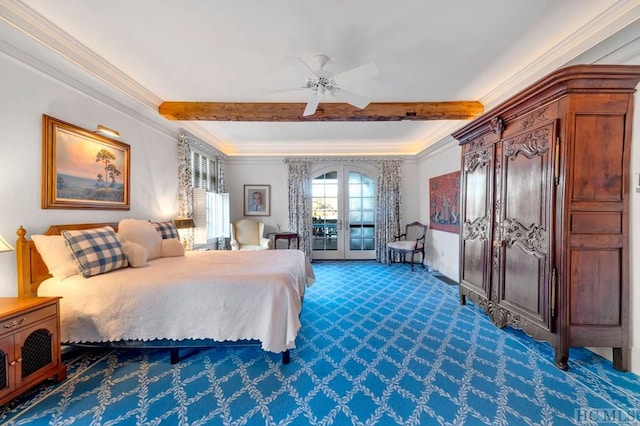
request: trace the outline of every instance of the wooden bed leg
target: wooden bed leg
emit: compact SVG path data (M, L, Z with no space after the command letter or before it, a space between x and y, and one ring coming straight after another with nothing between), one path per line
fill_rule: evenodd
M282 363L285 364L289 364L290 362L290 352L291 351L287 350L283 352L282 357Z
M170 362L173 366L173 364L177 364L179 361L179 349L177 348L171 348L170 351Z

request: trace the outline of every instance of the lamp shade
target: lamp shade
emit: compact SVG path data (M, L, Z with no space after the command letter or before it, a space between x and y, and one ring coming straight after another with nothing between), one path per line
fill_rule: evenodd
M0 252L4 252L13 251L14 249L0 234Z
M195 223L193 219L191 218L176 218L175 220L174 218L174 223L177 229L184 229L195 228Z

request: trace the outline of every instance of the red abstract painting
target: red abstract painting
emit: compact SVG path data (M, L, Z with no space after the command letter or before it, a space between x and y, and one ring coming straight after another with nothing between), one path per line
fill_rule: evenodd
M429 179L430 195L430 223L431 229L454 233L460 233L460 213L459 206L460 184L460 171L450 173Z

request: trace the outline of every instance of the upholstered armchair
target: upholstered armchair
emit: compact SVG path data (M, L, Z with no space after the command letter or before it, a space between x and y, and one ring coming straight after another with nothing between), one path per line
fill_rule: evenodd
M232 222L230 228L230 241L232 250L263 250L271 248L271 240L264 237L264 223L262 222L250 219L244 219L236 222Z

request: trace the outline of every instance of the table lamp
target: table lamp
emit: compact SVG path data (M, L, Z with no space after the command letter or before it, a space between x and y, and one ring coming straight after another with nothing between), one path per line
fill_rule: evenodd
M193 218L177 218L173 220L173 221L177 229L184 247L187 248L187 239L181 230L188 229L192 229L196 227Z
M0 234L0 252L6 252L13 251L14 249Z

